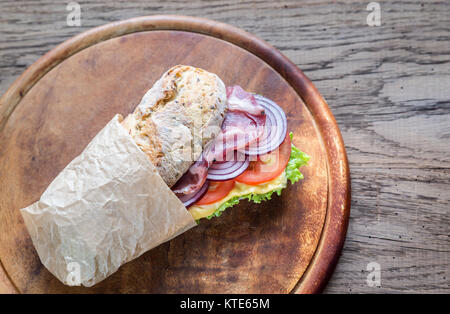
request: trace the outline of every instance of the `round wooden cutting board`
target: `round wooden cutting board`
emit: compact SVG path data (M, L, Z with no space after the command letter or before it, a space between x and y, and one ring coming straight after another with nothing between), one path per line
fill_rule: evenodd
M293 292L312 293L321 291L332 273L344 241L350 211L350 180L346 153L338 127L326 103L312 84L297 67L273 47L243 31L228 25L204 19L180 16L153 16L136 18L99 27L71 39L49 52L34 64L13 84L0 101L0 292L43 293L285 293ZM310 165L300 168L306 179L287 187L280 195L262 204L251 204L245 201L227 210L221 217L202 221L198 226L121 267L115 274L91 288L64 286L41 265L19 211L37 200L49 184L68 163L79 154L99 130L117 113L125 115L133 111L143 95L167 69L178 64L193 65L218 74L227 85L239 84L245 89L271 98L283 108L288 118L288 130L294 133L293 143L311 156Z

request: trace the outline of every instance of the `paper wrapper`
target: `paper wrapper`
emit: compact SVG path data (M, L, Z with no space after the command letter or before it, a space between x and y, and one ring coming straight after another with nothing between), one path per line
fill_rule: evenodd
M123 264L136 258L147 251L195 226L195 221L183 205L162 179L153 165L120 124L120 116L116 115L95 137L80 155L73 160L52 182L37 202L21 210L25 223L41 261L50 272L66 285L77 285L92 286L112 274Z

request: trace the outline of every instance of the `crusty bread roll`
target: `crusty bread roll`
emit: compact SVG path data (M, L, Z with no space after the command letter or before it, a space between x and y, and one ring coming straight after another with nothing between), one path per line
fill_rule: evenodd
M146 153L150 160L156 167L161 177L169 187L176 183L179 179L200 156L203 149L213 139L217 136L225 115L226 103L226 91L224 83L218 76L202 69L183 65L177 65L168 70L153 86L144 96L134 112L126 117L122 123L139 147Z

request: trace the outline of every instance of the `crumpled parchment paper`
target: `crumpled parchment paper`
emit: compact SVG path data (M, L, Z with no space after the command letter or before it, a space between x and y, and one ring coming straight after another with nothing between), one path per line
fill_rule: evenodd
M120 124L121 116L116 115L94 138L80 155L67 165L65 169L54 179L37 202L20 210L41 261L50 272L66 285L77 285L92 286L112 274L123 264L136 258L147 251L195 226L195 221L183 205L162 179L153 165Z

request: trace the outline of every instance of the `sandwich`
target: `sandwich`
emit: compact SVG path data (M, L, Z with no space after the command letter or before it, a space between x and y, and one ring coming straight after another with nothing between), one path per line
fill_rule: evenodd
M285 113L276 103L266 97L248 92L239 86L226 86L218 76L202 69L184 65L177 65L168 70L145 94L133 112L124 119L118 114L94 137L81 154L72 160L49 185L38 201L20 210L38 255L44 266L64 284L91 286L105 279L121 266L157 246L198 225L199 220L219 216L226 209L245 199L257 203L271 198L273 194L280 194L289 182L294 183L303 177L298 168L308 163L309 156L294 146Z
M289 180L293 184L304 177L298 168L308 163L309 156L294 146L291 140L293 135L287 133L287 120L284 112L276 103L260 95L254 95L237 86L226 87L217 75L190 66L178 65L166 72L146 94L134 112L123 121L123 125L139 146L149 157L168 186L170 186L196 220L220 216L223 211L244 199L257 203L270 199L274 193L280 195Z

